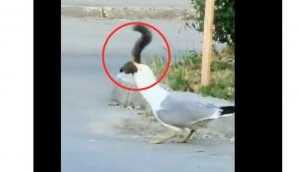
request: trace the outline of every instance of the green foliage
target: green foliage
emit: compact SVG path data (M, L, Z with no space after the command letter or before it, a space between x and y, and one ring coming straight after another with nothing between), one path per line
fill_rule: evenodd
M226 43L230 46L233 47L235 42L235 31L234 14L235 16L234 9L234 0L216 0L215 3L214 23L215 27L215 31L213 37L214 40L219 42L222 43ZM195 21L190 24L187 23L187 26L192 27L201 32L203 32L204 21L205 7L205 1L207 0L191 0L191 2L197 14L195 20Z
M211 96L225 99L230 100L234 100L234 63L227 61L223 61L216 58L212 64L211 71L211 85L204 87L200 85L201 63L201 56L194 51L188 51L181 55L176 62L172 64L163 82L165 84L169 87L174 90L185 91L189 91ZM150 63L150 65L156 76L160 76L165 68L166 62L162 57L158 57Z

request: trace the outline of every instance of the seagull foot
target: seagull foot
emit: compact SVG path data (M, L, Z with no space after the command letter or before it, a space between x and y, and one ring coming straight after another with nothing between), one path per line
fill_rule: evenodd
M172 131L167 133L166 133L164 137L149 141L150 144L160 144L175 137L175 133Z
M185 138L177 141L177 143L187 143L189 139L188 137Z
M182 139L176 142L179 143L187 143L190 138L195 131L196 130L192 129L190 130L188 135Z
M157 140L152 140L147 143L154 144L160 144L164 142L166 140L160 139L155 139Z

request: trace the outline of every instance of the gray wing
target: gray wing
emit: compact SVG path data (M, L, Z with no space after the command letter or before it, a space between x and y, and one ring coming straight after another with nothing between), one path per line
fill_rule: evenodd
M156 111L156 113L159 119L163 122L170 125L176 126L181 128L184 127L190 127L193 122L203 119L211 118L213 114L220 110L218 107L211 104L203 104L198 100L189 96L189 93L185 96L178 96L171 94L163 101L161 107L163 108L160 110Z

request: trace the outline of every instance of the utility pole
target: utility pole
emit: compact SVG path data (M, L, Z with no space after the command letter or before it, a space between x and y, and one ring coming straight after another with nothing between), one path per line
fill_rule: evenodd
M210 83L211 62L212 60L212 50L213 42L212 38L213 34L213 30L214 12L215 0L206 0L205 7L204 26L203 41L202 58L202 62L201 81L201 85L204 86L208 86Z

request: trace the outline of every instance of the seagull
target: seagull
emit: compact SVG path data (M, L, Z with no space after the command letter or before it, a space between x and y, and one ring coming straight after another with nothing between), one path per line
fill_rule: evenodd
M165 136L162 138L156 139L150 142L158 144L162 143L176 136L177 133L186 133L185 137L177 142L181 143L186 143L199 126L202 126L198 124L204 124L212 120L227 116L231 116L234 112L234 106L223 106L219 107L212 104L205 104L199 99L195 99L195 97L189 93L178 95L165 89L159 84L156 85L146 90L140 91L141 94L151 107L153 113L157 121L169 129ZM141 33L142 35L136 42L132 50L133 60L128 62L121 67L117 78L120 80L124 80L124 74L128 76L131 75L131 80L129 76L130 83L134 82L137 87L142 88L149 86L157 81L155 75L148 65L141 63L141 51L151 42L152 38L151 32L144 26L140 25L134 25L133 30Z
M199 98L199 100L192 96L186 92L186 94L177 95L172 92L165 90L160 84L156 84L156 85L148 89L140 91L141 94L151 107L153 113L157 121L169 129L165 137L150 141L150 143L154 143L159 144L164 142L175 137L179 133L186 133L185 137L177 142L180 143L186 143L199 126L199 124L205 124L210 121L223 117L228 116L232 116L235 110L235 106L223 106L219 107L212 104L204 104ZM149 86L157 81L155 76L153 72L148 65L137 63L133 61L129 61L120 68L120 72L133 75L133 77L138 88L143 88Z

